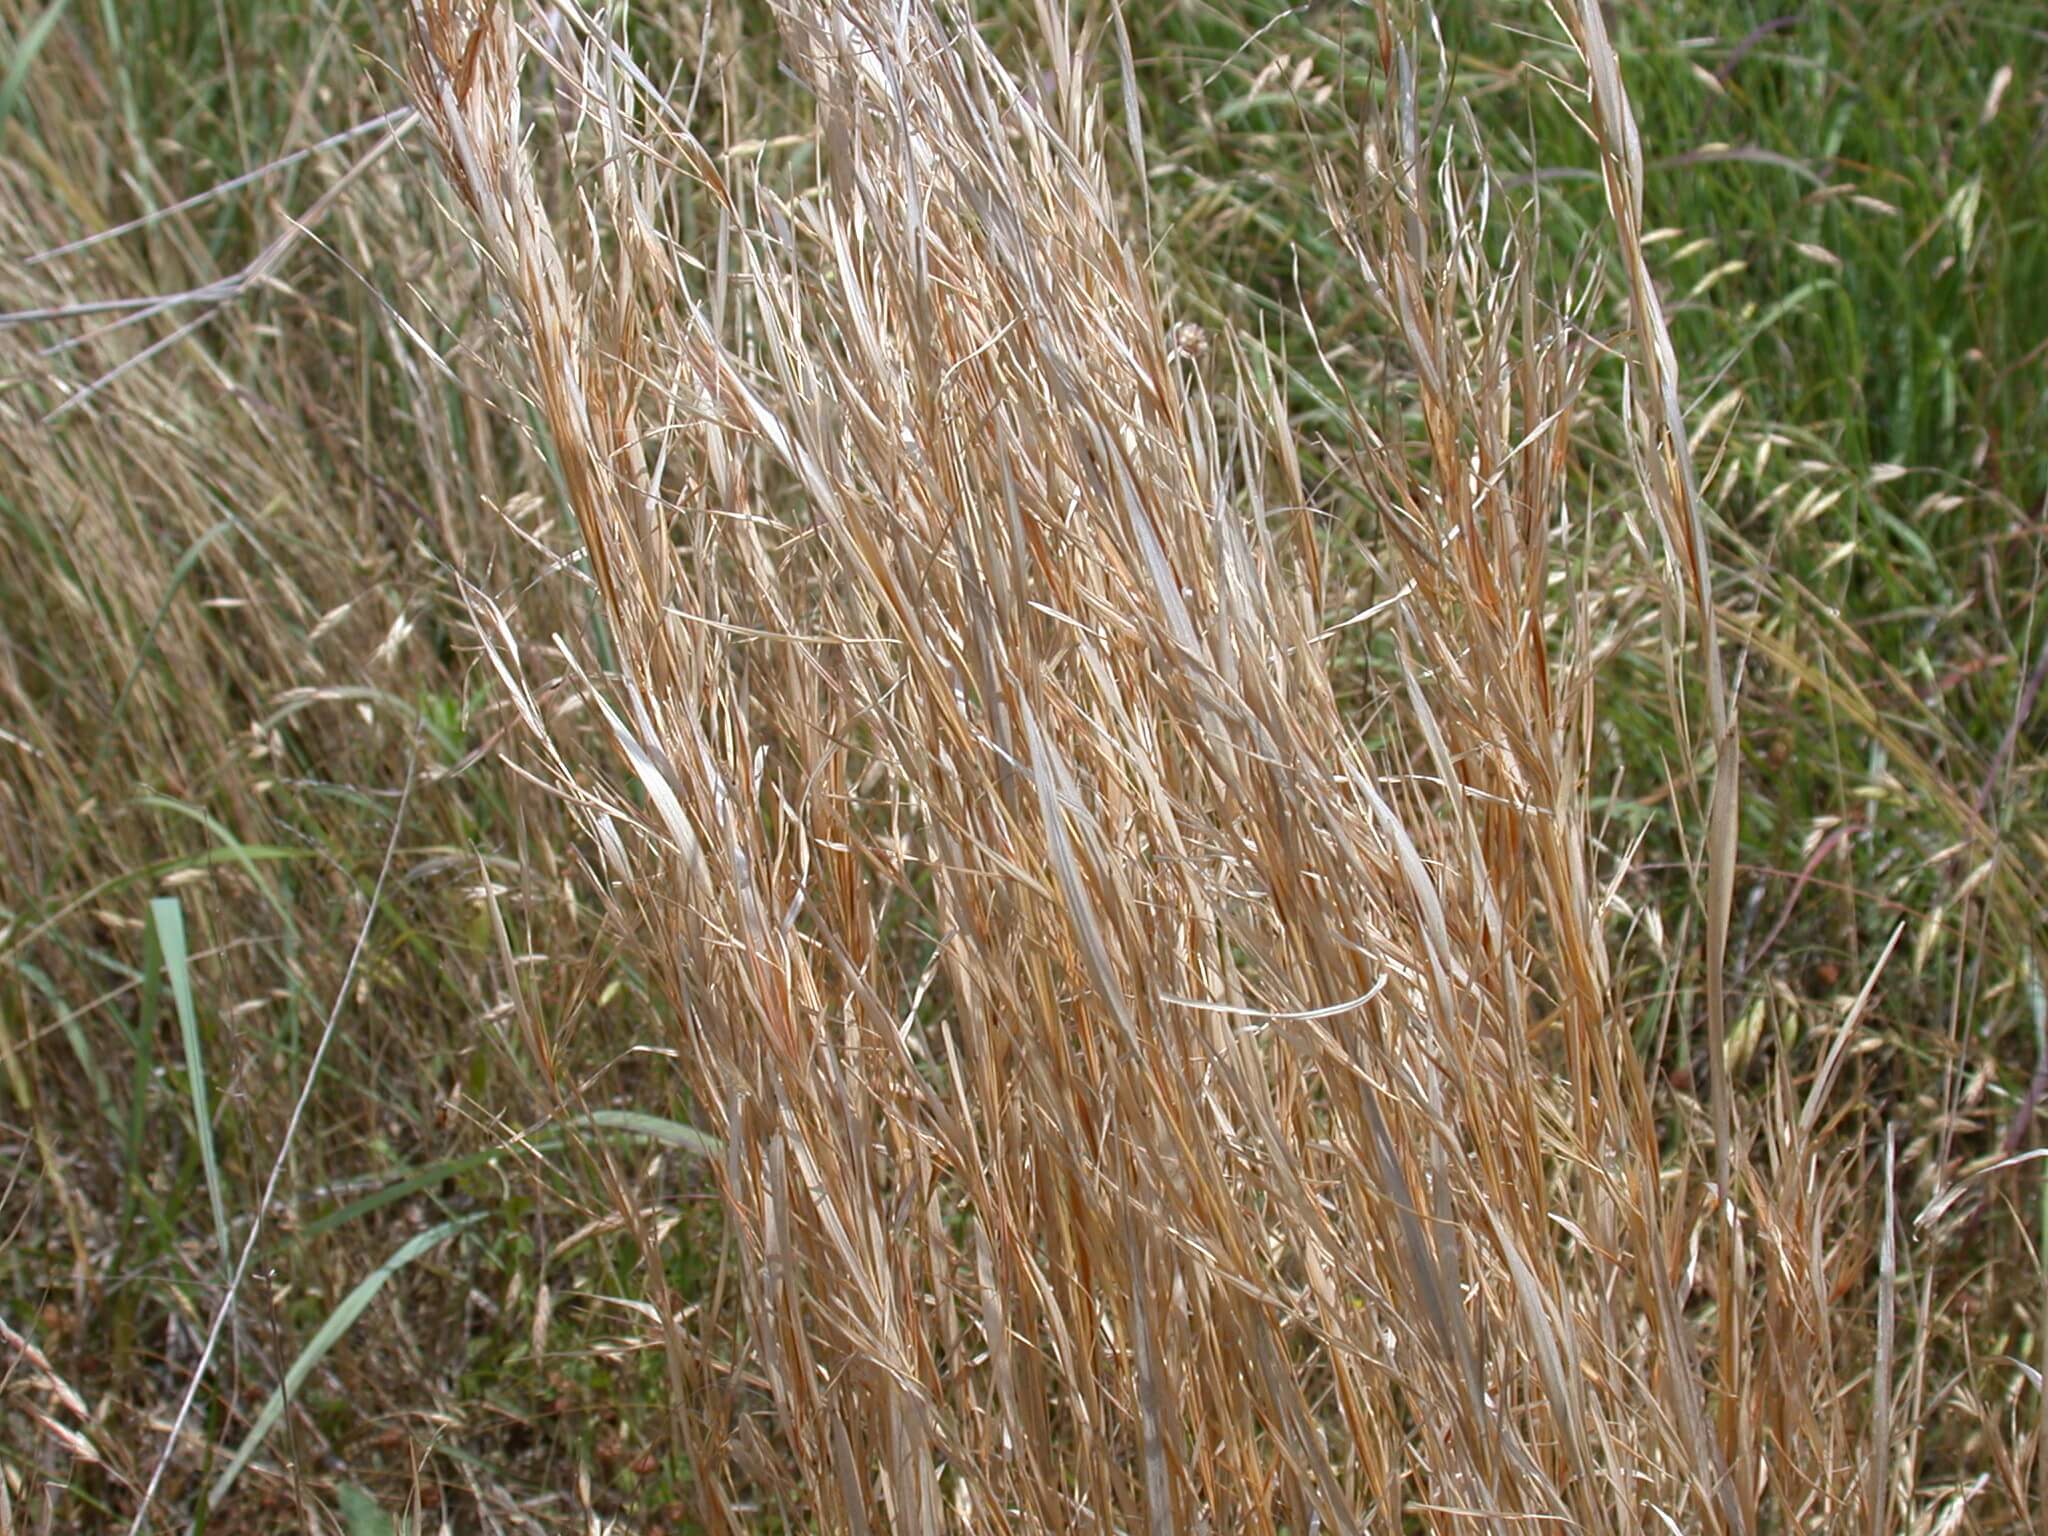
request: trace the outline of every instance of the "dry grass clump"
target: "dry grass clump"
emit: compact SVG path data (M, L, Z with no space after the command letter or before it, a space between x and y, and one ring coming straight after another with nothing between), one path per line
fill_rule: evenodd
M1095 53L1129 54L1118 22L1075 31L1062 8L1042 7L1032 62L1007 60L958 12L842 0L775 7L788 62L815 97L818 175L783 186L751 156L712 155L613 37L567 12L428 0L411 55L415 97L501 291L599 598L614 669L588 683L631 780L553 745L511 622L478 593L479 624L676 1015L678 1061L718 1137L741 1312L662 1320L708 1524L755 1529L766 1497L794 1524L855 1531L1519 1529L1532 1522L1614 1531L1892 1528L1920 1508L1905 1440L1928 1388L1900 1373L1890 1199L1850 1200L1857 1149L1830 1143L1832 1070L1741 1117L1717 1072L1708 1125L1660 1127L1611 970L1614 860L1589 824L1598 666L1613 614L1572 572L1571 429L1593 353L1582 325L1535 292L1493 188L1434 167L1402 51L1383 28L1384 91L1351 162L1327 168L1332 215L1413 370L1414 414L1352 413L1342 489L1310 485L1277 387L1234 341L1177 327L1106 149L1124 138L1089 80ZM1632 316L1634 473L1670 557L1668 665L1706 704L1696 755L1731 764L1734 732L1671 353L1640 244L1639 155L1596 5L1575 9ZM1381 574L1380 690L1364 720L1336 703L1325 569L1338 560ZM1718 770L1699 867L1706 1020L1718 1064L1736 789ZM1369 547L1332 549L1321 512L1331 495L1363 498L1377 516ZM1876 1316L1834 1305L1880 1265ZM554 153L590 172L551 204ZM544 100L562 138L534 136L531 99Z

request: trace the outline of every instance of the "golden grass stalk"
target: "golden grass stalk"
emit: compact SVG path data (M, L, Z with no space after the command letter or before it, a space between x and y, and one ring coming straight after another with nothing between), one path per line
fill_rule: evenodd
M1097 36L1045 6L1025 71L950 11L848 0L776 5L788 60L816 97L817 178L789 192L739 158L716 161L611 37L565 13L422 0L411 61L414 96L512 313L518 351L585 545L616 672L586 679L638 788L615 785L549 743L509 619L477 598L482 628L676 1013L681 1063L724 1156L744 1323L726 1337L667 1335L700 1393L683 1407L707 1521L739 1531L764 1488L801 1522L841 1531L1754 1530L1772 1506L1805 1523L1877 1518L1886 1482L1855 1471L1866 1444L1837 1358L1823 1236L1840 1214L1841 1180L1788 1119L1769 1179L1748 1169L1719 1090L1710 1148L1663 1138L1610 970L1607 894L1588 823L1594 604L1559 575L1572 426L1590 355L1573 320L1543 303L1480 192L1429 161L1406 54L1387 40L1388 105L1326 181L1336 226L1408 354L1415 418L1354 416L1339 454L1380 519L1372 548L1330 550L1278 391L1226 338L1209 356L1172 317L1104 155L1111 136L1086 66ZM1607 159L1639 332L1638 466L1705 634L1714 747L1733 745L1670 352L1641 254L1630 151ZM1385 569L1396 658L1368 720L1339 705L1315 571L1334 559ZM1593 6L1578 16L1602 134L1631 135ZM1714 1018L1731 846L1717 830L1706 866ZM1770 1323L1752 1337L1745 1241L1769 1250ZM572 111L560 146L529 123L527 93ZM595 168L550 206L554 152ZM1730 1215L1740 1178L1770 1230L1748 1237ZM1702 1305L1719 1317L1712 1351L1692 1336Z

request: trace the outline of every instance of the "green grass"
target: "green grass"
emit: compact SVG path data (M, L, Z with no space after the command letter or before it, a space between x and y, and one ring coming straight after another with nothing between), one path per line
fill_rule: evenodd
M1925 1118L1946 1070L1978 1079L1979 1114L2002 1132L2018 1124L2037 1057L2025 1027L2026 968L2037 963L2048 830L2039 715L2014 723L2048 641L2040 616L2048 494L2048 246L2043 95L2048 39L2024 5L1783 8L1714 4L1617 7L1615 26L1649 167L1646 208L1723 557L1723 602L1742 644L1748 780L1733 962L1753 994L1805 1019L1806 1039L1899 920L1911 925L1910 966L1882 989L1900 1070L1872 1075L1881 1114ZM1300 123L1332 125L1376 46L1370 17L1336 7L1235 9L1182 3L1136 13L1157 145L1151 154L1162 227L1204 258L1186 278L1196 311L1260 322L1288 348L1300 416L1313 421L1326 399L1292 315L1297 292L1325 340L1368 374L1378 345L1348 290L1316 205ZM1546 82L1572 73L1556 40L1519 13L1481 3L1438 8L1449 53L1442 100L1470 113L1505 184L1534 189L1554 280L1582 270L1603 194L1572 104ZM1618 837L1633 834L1677 751L1653 654L1646 650L1641 697L1610 700L1602 735L1627 790L1609 807ZM1660 860L1674 875L1685 851L1666 836ZM1670 908L1683 883L1641 894ZM1441 132L1462 133L1460 112L1443 111ZM1697 1060L1668 1063L1688 1080Z
M275 1529L338 1506L352 1531L430 1529L524 1506L565 1530L592 1508L682 1526L695 1484L670 1416L684 1411L637 1305L730 1306L722 1234L651 984L617 954L561 806L496 760L512 716L469 631L454 572L523 598L522 634L587 633L590 601L545 576L574 543L557 510L519 499L554 483L526 416L467 345L495 312L404 146L359 180L267 284L55 426L45 414L171 326L162 320L43 356L96 320L0 329L0 956L1 1317L39 1345L48 1368L0 1364L0 1469L24 1529L120 1528L149 1476L274 1158L285 1168L257 1274L158 1499L160 1528ZM2048 33L2028 4L1614 6L1649 173L1647 209L1712 517L1748 754L1731 954L1739 1088L1763 1101L1776 1061L1809 1082L1895 927L1905 931L1847 1055L1865 1157L1896 1127L1906 1214L2001 1155L2036 1148L2048 894L2048 624ZM1 309L187 290L236 272L318 197L367 140L68 261L25 268L26 256L155 210L394 106L399 24L355 5L0 3ZM1332 422L1336 389L1400 410L1392 343L1352 289L1317 198L1315 157L1345 152L1345 114L1375 90L1372 17L1342 5L1142 0L1128 10L1154 228L1178 314L1257 337L1298 423ZM1617 895L1633 925L1621 974L1674 1127L1704 1113L1707 1071L1685 926L1704 815L1647 612L1618 581L1614 601L1646 637L1598 722L1603 827L1616 856L1642 831L1646 852ZM2019 1528L2027 1470L1991 1467L1988 1422L2039 1423L2039 1389L2011 1389L1996 1360L2043 1358L2039 1162L1992 1174L1901 1267L1941 1344L1946 1396L1918 1470L1925 1489L1991 1469L1961 1529ZM1450 60L1432 98L1453 157L1476 164L1467 113L1552 282L1616 280L1586 243L1601 223L1594 151L1547 76L1569 77L1562 47L1530 9L1472 0L1439 8ZM736 21L720 18L715 49L764 70L757 118L706 135L772 138L789 107ZM1587 582L1654 537L1593 504ZM637 16L651 61L694 61L695 26L658 4ZM1333 610L1375 599L1337 527L1328 540ZM284 1127L338 997L344 1021L290 1145ZM1362 699L1390 641L1362 628L1355 665ZM677 1218L657 1236L618 1220L619 1197ZM44 1375L76 1387L92 1419L52 1409ZM390 888L371 904L384 847L399 849ZM398 826L399 787L417 767L417 802Z

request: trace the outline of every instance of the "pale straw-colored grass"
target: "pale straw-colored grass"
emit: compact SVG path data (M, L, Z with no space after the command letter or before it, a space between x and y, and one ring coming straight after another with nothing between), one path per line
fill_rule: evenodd
M611 35L513 4L424 0L411 59L413 89L482 258L509 304L508 366L535 403L584 545L612 660L577 673L619 748L611 770L561 748L522 657L539 641L477 593L478 625L676 1018L678 1060L723 1155L740 1321L666 1319L662 1330L707 1522L744 1531L777 1507L800 1527L857 1531L1883 1530L1911 1475L1890 1465L1889 1376L1831 1302L1876 1243L1840 1244L1846 1176L1821 1136L1828 1081L1739 1127L1719 1072L1707 1127L1660 1127L1612 970L1609 886L1624 870L1588 824L1603 603L1570 575L1568 472L1581 388L1597 355L1576 315L1534 286L1495 188L1437 165L1418 123L1407 51L1385 30L1383 108L1325 177L1333 222L1405 353L1410 413L1358 409L1329 455L1377 518L1365 547L1335 549L1279 391L1233 340L1177 328L1118 172L1127 137L1091 82L1129 52L1116 23L1080 31L1045 5L1024 65L925 0L777 4L786 58L816 98L816 177L793 185L698 143ZM1613 56L1591 0L1568 16L1586 60L1626 300L1639 502L1666 547L1669 667L1706 704L1695 757L1732 765L1734 727L1671 349L1641 241L1640 164ZM1385 656L1368 716L1339 706L1321 572L1332 562L1383 573ZM1737 787L1717 768L1699 874L1705 1015L1718 1064Z

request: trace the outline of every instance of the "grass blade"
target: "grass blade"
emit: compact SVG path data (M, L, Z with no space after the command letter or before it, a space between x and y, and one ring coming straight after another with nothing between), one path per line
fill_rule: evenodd
M4 78L0 78L0 126L4 126L10 119L18 103L30 69L68 7L70 0L53 1L26 30L12 52Z
M151 903L153 925L171 986L174 1008L177 1014L197 1137L222 1264L228 1263L230 1253L225 1195L213 1133L212 1110L191 983L188 952L181 907L175 897L157 897Z
M280 1420L289 1401L334 1345L341 1340L393 1277L416 1259L484 1219L482 1212L440 1223L412 1237L348 1293L288 1368L284 1379L266 1400L233 1457L209 1490L208 1505L217 1507Z
M600 1109L567 1118L568 1126L583 1126L654 1141L707 1158L723 1157L724 1145L719 1139L686 1124L643 1112L611 1109Z
M523 1147L542 1154L560 1146L568 1129L581 1128L655 1141L704 1158L723 1157L723 1143L701 1130L669 1119L638 1111L602 1109L567 1117L560 1126L415 1169L396 1171L392 1181L306 1223L300 1234L308 1240L343 1227L412 1194L498 1162Z

